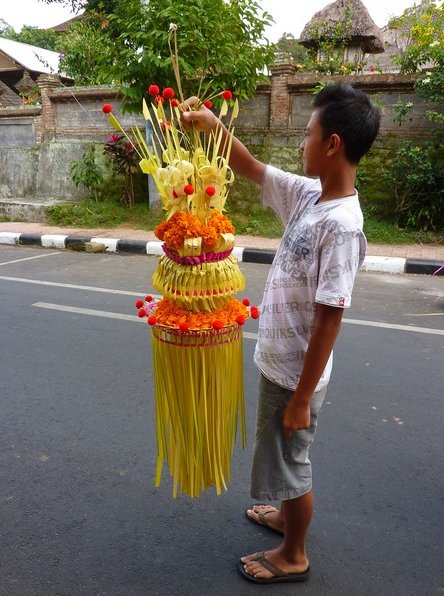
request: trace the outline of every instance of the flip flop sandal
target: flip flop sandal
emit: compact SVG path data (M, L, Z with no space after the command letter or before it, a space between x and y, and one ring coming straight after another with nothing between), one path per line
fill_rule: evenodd
M246 518L251 522L262 527L264 527L282 536L283 532L270 526L266 520L266 515L273 512L278 510L274 508L264 512L260 512L254 511L258 517L258 519L251 518L248 514L248 509L245 513Z
M255 555L253 560L258 561L263 568L274 574L272 578L259 578L249 574L245 571L243 562L239 561L238 566L240 572L243 576L245 578L252 582L260 584L280 583L303 582L309 578L310 572L310 566L305 571L296 573L286 573L267 559L264 552L260 552Z

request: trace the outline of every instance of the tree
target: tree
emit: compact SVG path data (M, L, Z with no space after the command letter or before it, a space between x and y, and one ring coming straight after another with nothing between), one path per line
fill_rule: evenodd
M421 144L405 139L397 147L391 167L387 171L388 181L393 190L396 201L395 208L400 217L400 222L426 229L435 229L444 225L444 151L443 147L444 129L444 112L442 107L444 99L444 5L440 2L425 0L420 5L407 9L402 16L392 21L389 25L408 32L408 44L399 59L401 72L419 73L415 87L418 94L431 102L430 107L425 116L435 124L431 140ZM413 104L398 103L399 124L406 117Z
M291 33L284 32L274 47L278 61L287 60L294 64L298 69L307 70L307 67L312 65L313 59L309 51L303 46L299 42Z
M114 82L114 78L110 64L110 57L113 53L113 48L108 37L103 34L101 20L97 15L87 15L84 19L77 21L69 26L68 30L63 36L61 43L62 58L60 64L60 69L67 75L73 78L77 85L91 85L110 84Z
M40 29L34 26L24 25L18 34L12 27L8 26L1 34L5 38L36 46L42 48L53 51L57 51L59 48L60 40L56 33L51 29Z
M10 25L3 19L0 18L0 36L4 37L9 39L11 34L14 34L15 32L14 28Z
M273 62L274 55L272 47L264 38L264 29L271 21L271 16L261 10L259 4L253 0L152 0L145 3L140 0L127 0L120 2L109 0L89 0L85 13L90 15L83 24L83 30L73 27L65 39L65 58L61 66L79 80L87 80L92 70L96 71L98 80L104 82L113 81L121 86L128 109L132 106L140 109L141 100L146 94L148 85L154 82L162 86L175 86L171 57L168 42L170 23L178 25L178 55L184 94L197 93L200 85L203 90L216 92L226 88L232 89L241 100L251 97L254 93L262 71ZM94 48L93 62L68 58L76 45L85 49L92 44ZM75 43L69 37L76 35Z
M410 24L410 40L399 61L402 72L423 72L416 85L416 89L419 94L433 102L440 102L444 100L444 3L430 0L424 0L418 8L405 11L404 15L397 20L396 24L401 28L406 24ZM432 109L427 115L432 119L444 125L444 114Z

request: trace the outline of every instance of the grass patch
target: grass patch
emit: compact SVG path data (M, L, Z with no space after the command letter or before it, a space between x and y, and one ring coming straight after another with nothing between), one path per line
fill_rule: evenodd
M106 228L123 227L134 229L153 230L156 225L162 221L164 215L161 210L150 210L146 203L137 203L132 209L115 202L107 201L97 203L92 200L84 200L80 203L51 206L47 210L49 224L67 227L80 227L89 228L102 227ZM227 204L227 215L232 221L236 230L236 234L257 236L269 238L278 238L282 236L283 228L282 224L272 210L259 205L245 202L241 206ZM409 244L413 243L430 244L444 243L444 230L433 232L426 232L400 228L388 221L381 221L371 213L364 216L364 229L368 242L376 244Z
M92 200L84 200L79 203L69 204L62 204L48 207L47 212L47 222L52 225L71 227L83 227L87 228L102 227L108 228L119 227L126 227L134 229L152 230L163 218L163 214L161 210L150 210L146 204L140 203L131 208L126 207L115 202L107 201L97 203Z
M228 206L226 215L231 219L236 231L236 234L258 236L270 238L281 238L283 231L283 224L271 209L262 207L259 205L245 205L242 210L238 210L233 207Z
M381 221L371 215L364 216L364 231L369 243L378 244L438 244L444 242L444 230L433 232L427 232L404 228L400 228L393 224L387 221Z

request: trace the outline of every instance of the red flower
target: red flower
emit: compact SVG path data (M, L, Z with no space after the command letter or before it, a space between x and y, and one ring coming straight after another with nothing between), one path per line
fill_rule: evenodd
M212 323L212 327L217 331L222 329L223 327L223 323L219 320L214 320Z
M173 107L177 107L179 106L179 102L178 99L174 98L172 100L171 98L170 105Z
M163 91L162 94L165 99L171 99L173 98L175 94L174 90L170 87L166 87Z
M111 113L113 108L111 104L104 104L102 107L102 112L106 114Z
M140 308L138 311L138 317L141 318L145 317L146 316L146 312L144 308Z
M186 195L190 195L194 194L194 187L190 184L184 186L184 191Z
M248 307L250 303L249 299L248 298L244 298L242 301L242 303L243 305Z
M208 186L205 191L208 196L210 197L215 195L216 191L215 187L213 186Z
M166 122L162 122L161 126L162 130L164 130L169 127L171 127L171 122L169 121L164 121Z
M179 196L175 190L173 189L172 193L174 198L177 199Z
M153 301L153 297L150 295L146 295L145 297L145 301L148 302L149 302Z
M179 323L179 330L183 332L187 332L189 330L190 324L187 322L183 322Z
M256 306L252 306L250 310L251 317L254 319L258 319L259 317L259 312L257 307Z
M139 309L143 307L143 301L141 300L137 300L135 304L136 308L138 308Z
M208 100L204 102L203 105L209 109L211 109L213 105L211 100Z
M233 95L231 91L229 90L225 90L220 94L223 99L228 101L231 100Z
M147 322L151 326L156 324L157 320L157 318L153 315L152 315L148 317Z
M236 318L236 322L241 326L245 324L246 320L244 316L242 315L238 315Z
M154 103L158 104L160 103L164 103L165 100L164 99L161 95L156 95L156 97L154 99Z
M156 96L159 94L160 90L157 84L152 84L149 86L148 93L151 95Z

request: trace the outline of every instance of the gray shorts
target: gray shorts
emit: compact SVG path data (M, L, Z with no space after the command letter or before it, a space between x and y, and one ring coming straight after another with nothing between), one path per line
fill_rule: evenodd
M312 487L312 475L311 464L308 456L309 448L314 439L317 423L317 418L326 394L326 388L315 393L311 400L311 428L293 432L288 440L284 437L282 421L283 413L294 392L279 386L260 375L256 438L251 480L251 497L260 501L272 501L296 498L310 491Z

